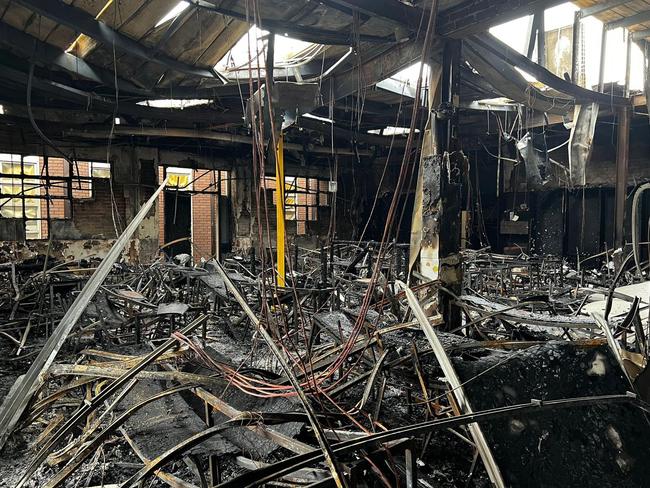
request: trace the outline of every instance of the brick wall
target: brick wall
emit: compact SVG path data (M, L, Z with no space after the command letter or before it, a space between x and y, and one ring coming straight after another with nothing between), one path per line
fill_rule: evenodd
M202 257L209 258L213 253L213 232L216 236L216 230L213 231L213 214L214 216L214 225L216 225L217 217L216 196L209 194L196 194L192 196L192 238L194 246L193 251L195 259ZM213 171L199 170L195 170L193 173L195 191L200 191L208 189L215 191L210 186L216 176Z
M49 205L50 218L55 218L60 219L65 218L65 201L55 199L48 203L47 199L41 199L40 204L41 218L47 218L48 214L48 207ZM48 171L50 176L64 176L65 162L62 158L48 158ZM54 183L49 189L50 196L65 196L65 189L59 184ZM47 221L41 221L41 238L48 238L49 232ZM41 187L41 195L46 195L47 191L45 187ZM42 169L44 162L44 158L40 158L39 165ZM45 175L45 169L41 172Z
M93 196L89 199L73 200L73 219L75 226L83 236L97 236L102 235L106 238L115 238L115 232L111 209L112 207L110 185L109 179L100 179L96 178L92 180L93 190ZM114 196L117 208L117 216L121 222L122 231L126 226L126 204L123 189L121 185L114 184L113 187Z

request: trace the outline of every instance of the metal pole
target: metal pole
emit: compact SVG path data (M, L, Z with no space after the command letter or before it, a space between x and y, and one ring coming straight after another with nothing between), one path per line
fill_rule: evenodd
M582 26L581 21L582 17L580 9L574 13L572 48L572 58L571 81L577 85L581 85L579 78L579 65L581 54L581 30Z
M220 258L217 254L215 240L216 242L216 229L215 206L215 195L212 193L209 198L210 198L210 238L211 244L210 253L218 259ZM210 184L213 185L215 184L215 171L213 170L210 174Z
M538 57L538 64L543 67L546 67L546 46L545 31L544 10L540 10L537 15L539 16L538 25L537 43Z
M618 117L617 145L616 164L615 210L615 238L614 242L616 250L624 245L624 231L625 211L629 153L629 137L631 118L631 112L630 107L625 106L618 109Z
M602 93L604 90L604 79L605 73L606 57L607 37L608 29L607 24L604 24L603 27L601 38L600 66L599 67L598 90Z
M276 194L277 198L276 207L276 240L277 258L278 286L285 287L285 272L285 179L284 170L283 147L283 134L281 133L278 140L278 144L276 156Z
M630 86L631 64L631 55L632 41L633 43L632 37L632 33L628 31L627 36L626 43L627 41L626 50L626 56L624 88L624 96L629 97L630 92L629 88Z

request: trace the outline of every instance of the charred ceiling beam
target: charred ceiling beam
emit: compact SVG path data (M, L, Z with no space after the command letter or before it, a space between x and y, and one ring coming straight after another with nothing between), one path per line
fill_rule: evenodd
M483 78L469 67L467 63L463 63L460 68L461 76L461 90L470 90L475 92L480 95L481 98L493 98L498 97L497 91ZM467 100L461 96L461 102L467 102ZM472 99L477 101L477 98Z
M505 96L515 101L523 104L538 111L563 115L567 114L573 107L573 100L547 96L525 80L521 74L505 61L490 51L477 44L465 42L463 46L464 55L474 68L478 70L485 79L497 90Z
M126 104L123 108L121 103L117 110L123 124L127 120L132 120L136 123L143 121L148 121L152 123L167 122L176 126L193 127L200 123L204 126L212 125L213 116L215 112L211 110L198 108L181 110L177 109L157 108L151 108L138 105ZM32 111L34 119L45 122L67 126L105 123L111 121L114 113L109 104L92 111L87 111L81 108L44 107L39 105L32 107ZM7 102L1 97L5 117L28 118L27 107L15 102ZM241 123L242 115L229 114L227 122L223 120L215 125L232 125Z
M422 52L422 43L416 40L394 46L380 54L368 59L359 66L355 66L339 74L325 78L320 89L324 99L324 105L329 104L330 94L334 100L338 100L374 85L381 81L386 79L419 60ZM440 40L434 40L434 50L440 49L441 44Z
M171 88L157 88L152 91L160 98L189 99L235 98L239 101L242 95L245 99L248 95L249 89L248 80L244 80L240 82L233 81L227 84L206 88L198 88L191 86L180 86ZM257 90L257 80L253 79L253 90Z
M220 142L228 144L240 144L249 145L253 144L253 138L249 136L208 130L201 130L173 128L133 127L117 126L112 129L107 128L99 130L81 130L71 129L67 131L67 135L83 138L94 139L107 139L112 133L114 137L121 136L169 138L174 138L195 140L199 139ZM291 151L330 155L333 150L329 147L284 142L284 150ZM371 150L335 147L334 154L370 157L374 154Z
M632 39L632 40L637 41L645 39L649 37L650 37L650 29L643 29L645 30L636 31L631 33Z
M401 2L397 0L329 0L329 2L364 14L371 17L376 16L393 22L401 25L405 25L413 29L418 29L425 18L426 18L424 10Z
M563 0L467 0L455 6L444 10L439 13L437 24L437 33L443 36L459 38L484 31L496 23L501 23L563 3ZM324 3L349 12L356 11L364 15L378 16L414 30L419 28L422 20L427 14L425 10L396 0L328 0Z
M407 105L403 105L402 110L398 113L397 107L393 113L380 115L362 112L361 118L352 108L344 109L338 108L335 104L333 112L333 117L334 123L349 130L353 130L357 129L366 131L373 129L382 129L388 126L408 127L410 120L411 110ZM329 122L330 116L329 107L321 107L309 113L322 118ZM420 124L418 130L423 123L419 120Z
M278 32L285 33L293 38L307 42L311 42L330 45L352 45L354 39L351 31L335 31L306 26L297 25L293 22L264 18L260 22L264 29L274 32ZM222 2L215 0L190 0L190 3L200 8L218 13L246 22L252 21L244 13L229 9L219 6ZM377 43L395 42L393 39L366 34L360 34L359 38L360 42Z
M444 36L458 38L484 31L495 24L510 21L525 15L529 15L541 10L561 4L564 0L467 0L457 5L440 12L437 25L437 33Z
M629 99L624 97L610 95L593 91L582 87L557 76L545 68L534 62L511 48L490 34L482 34L471 37L468 41L489 51L496 56L514 67L518 68L533 76L541 82L554 89L572 97L579 102L594 102L609 105L629 105Z
M607 29L610 30L623 27L628 27L650 21L650 10L645 10L634 15L620 19L621 20L612 21L606 24Z
M301 117L298 125L302 128L330 136L333 134L334 139L344 140L348 142L352 141L384 147L391 145L394 147L404 147L406 142L404 137L395 137L364 133L362 132L358 133L344 128L311 118Z
M30 59L44 66L57 68L79 77L109 86L114 86L115 81L113 72L91 65L83 59L66 52L51 44L44 42L5 23L0 21L0 46L23 59ZM129 81L118 78L118 86L121 92L128 92L134 94L149 95L149 93Z
M584 8L580 10L580 16L583 18L596 15L605 12L622 5L628 3L629 0L610 0L603 3L598 3L589 7Z
M373 100L365 99L363 106L363 113L368 114L374 114L378 115L391 116L395 115L397 111L397 107L386 103ZM351 96L351 102L353 105L355 96Z
M223 78L213 69L196 67L182 62L147 47L127 36L113 29L106 24L96 19L84 10L67 4L59 0L15 0L20 4L36 13L84 34L108 46L114 46L140 58L159 64L187 75L203 78Z
M135 117L143 119L176 121L189 124L201 121L207 124L226 124L241 123L242 119L241 112L221 112L210 110L188 108L183 110L148 107L131 103L121 102L117 107L111 99L87 92L56 82L36 77L32 79L32 89L60 103L72 103L81 108L107 114L112 114ZM5 65L0 70L0 78L12 82L27 86L28 80L28 74Z
M484 80L481 76L472 71L465 63L460 67L462 75L461 82L462 93L474 92L480 98L491 98L499 96L491 85ZM410 102L415 96L415 86L407 82L391 78L379 82L375 86L380 91L386 91L403 97ZM365 100L363 106L365 112L372 112L372 106L367 104L371 101ZM475 96L472 100L478 100ZM393 113L396 111L392 108Z

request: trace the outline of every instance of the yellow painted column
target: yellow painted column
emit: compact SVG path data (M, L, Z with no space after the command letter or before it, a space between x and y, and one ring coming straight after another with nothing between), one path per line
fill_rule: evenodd
M278 277L277 281L278 286L285 287L285 192L285 179L284 170L283 147L283 136L280 132L276 154L276 195L277 199L276 204L276 240L277 258L276 258Z

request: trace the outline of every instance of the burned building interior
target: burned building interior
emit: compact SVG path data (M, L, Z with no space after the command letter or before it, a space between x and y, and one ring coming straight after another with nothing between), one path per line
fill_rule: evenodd
M254 487L647 487L650 481L650 316L650 0L0 0L0 487L171 488Z

